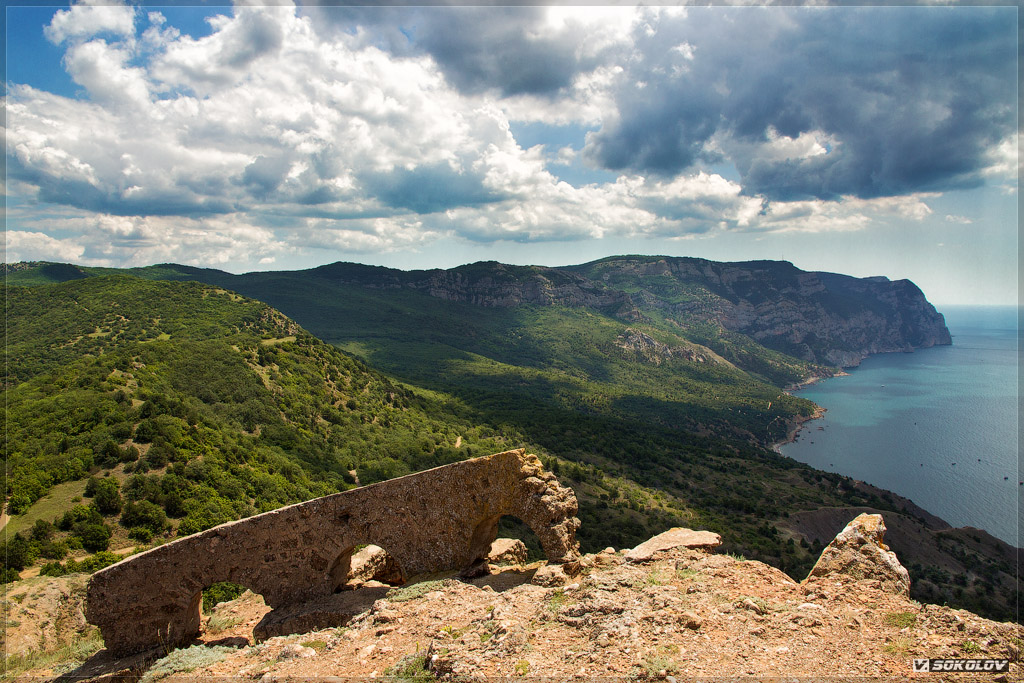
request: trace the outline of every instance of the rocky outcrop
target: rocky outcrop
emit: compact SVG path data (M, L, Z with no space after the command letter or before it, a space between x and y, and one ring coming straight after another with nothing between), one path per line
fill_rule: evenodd
M340 589L349 578L352 553L357 545L370 543L385 549L399 567L404 578L428 572L469 567L488 556L501 516L516 516L534 531L551 563L569 563L570 574L579 555L575 534L578 525L576 496L543 469L537 457L518 450L465 461L317 499L223 525L153 549L120 562L96 573L89 584L86 617L101 629L107 648L118 655L171 646L188 642L199 632L202 590L218 581L232 581L262 595L267 604L276 609L328 596Z
M616 346L625 350L633 352L648 363L659 365L663 362L673 359L699 363L706 363L730 366L733 365L708 348L696 344L680 345L668 345L658 341L646 333L632 328L628 328L616 338Z
M944 319L909 280L892 281L884 277L856 278L838 274L802 271L788 262L766 261L723 263L700 259L657 257L615 257L577 267L592 278L631 286L631 297L641 311L652 308L684 325L693 320L715 323L727 330L744 334L765 346L811 362L844 367L856 365L868 354L911 351L918 348L952 343Z
M192 680L304 680L324 677L465 680L532 677L565 680L600 676L640 680L766 678L819 680L825 670L860 679L903 681L909 676L911 658L983 658L1008 661L983 680L1021 680L1020 647L1024 632L1019 624L993 622L963 610L916 602L886 584L877 566L889 563L862 548L883 548L879 520L858 518L836 537L835 548L857 549L858 561L820 565L802 584L764 563L712 552L701 532L678 528L637 547L658 546L644 561L631 561L612 548L578 558L583 571L568 581L557 565L498 567L474 579L439 577L398 588L362 587L271 612L251 593L216 607L198 645L186 651L193 670L182 668L181 652L156 662L165 652L125 659L102 653L64 676L69 680L137 680L141 672L188 672ZM24 607L25 587L19 581L12 587L13 601ZM35 669L25 678L52 678L53 670ZM53 616L47 612L37 615L42 627ZM534 579L548 568L552 581ZM23 610L17 617L26 622L31 612ZM690 547L695 539L705 547Z
M392 584L400 584L403 580L401 568L390 554L378 546L370 544L359 550L352 555L348 579L348 583L363 583L372 580Z
M883 589L902 595L909 595L910 582L909 573L900 563L896 556L883 542L885 527L882 516L878 514L861 514L848 524L825 549L810 573L808 578L837 574L845 575L858 580L876 580Z
M512 266L493 262L476 263L447 270L405 271L338 263L310 271L320 277L371 288L405 288L420 291L436 298L489 307L512 307L526 304L595 308L627 321L642 321L649 312L678 322L683 329L694 322L709 323L748 336L763 345L813 363L845 367L856 365L869 353L902 352L952 342L943 318L912 282L881 277L858 278L829 273L803 271L785 261L758 261L727 263L690 258L622 256L569 267ZM654 363L666 355L655 341L630 334L619 345L637 350ZM692 348L696 362L715 359Z
M626 560L632 562L644 562L652 560L661 553L679 548L712 550L722 544L721 538L718 534L707 531L695 531L687 528L677 527L662 533L628 551L625 555Z

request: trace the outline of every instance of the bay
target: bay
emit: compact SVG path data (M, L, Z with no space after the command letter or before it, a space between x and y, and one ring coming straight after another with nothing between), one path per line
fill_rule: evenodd
M783 454L822 470L839 473L900 494L954 526L978 527L1019 548L1024 527L1019 467L1018 319L1016 307L949 307L941 309L953 338L953 345L918 350L913 353L881 354L869 357L846 375L819 382L796 392L826 409L825 417L806 423L795 442L780 447Z

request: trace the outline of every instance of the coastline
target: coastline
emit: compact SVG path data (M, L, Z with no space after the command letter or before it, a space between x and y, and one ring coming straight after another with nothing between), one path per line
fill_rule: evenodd
M795 441L798 434L807 422L822 418L827 411L827 409L816 404L814 412L809 416L798 416L788 422L787 434L785 438L770 445L771 450L783 456L781 447ZM823 380L835 377L848 376L850 375L842 369L833 374L824 376L816 375L805 378L802 382L789 385L783 391L788 394L809 387Z
M772 443L769 448L780 455L784 455L781 450L782 446L794 442L798 434L804 427L805 423L821 418L828 410L816 405L814 412L809 416L799 416L788 422L787 435L785 439Z

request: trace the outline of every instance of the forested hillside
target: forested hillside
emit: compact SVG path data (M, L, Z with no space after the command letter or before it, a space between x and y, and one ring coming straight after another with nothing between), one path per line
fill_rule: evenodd
M71 554L151 543L286 504L468 457L523 446L538 454L579 495L583 550L630 546L674 525L721 531L727 550L769 562L802 579L819 550L787 522L794 511L859 506L894 511L887 519L919 524L901 499L783 458L761 445L782 435L788 421L811 410L811 404L789 396L763 374L745 370L723 353L647 320L626 321L596 309L528 305L500 309L446 301L417 292L279 277L259 281L259 287L301 320L330 331L339 347L324 343L272 307L213 284L146 280L123 274L68 279L65 267L58 283L8 287L6 461L10 529L22 532L8 544L9 570ZM998 615L1007 603L977 587L954 596L958 576L921 565L919 586L983 612ZM1003 558L972 549L962 574L1000 583ZM767 367L812 373L820 369L735 337ZM21 270L11 281L40 281L38 268ZM160 276L184 277L181 267L160 267ZM388 370L389 376L367 366L350 352Z

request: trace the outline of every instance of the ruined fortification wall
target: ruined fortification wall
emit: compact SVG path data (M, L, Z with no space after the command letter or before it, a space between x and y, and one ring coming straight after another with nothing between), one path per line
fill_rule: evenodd
M187 643L199 633L201 591L213 583L230 580L261 594L268 605L275 608L329 595L345 582L354 546L371 543L386 549L398 563L406 578L426 572L466 568L487 555L501 515L515 515L537 534L550 563L573 563L578 559L576 500L572 490L560 485L535 456L516 450L461 462L313 500L227 524L166 544L129 558L96 573L89 584L86 618L100 628L107 648L118 655Z

